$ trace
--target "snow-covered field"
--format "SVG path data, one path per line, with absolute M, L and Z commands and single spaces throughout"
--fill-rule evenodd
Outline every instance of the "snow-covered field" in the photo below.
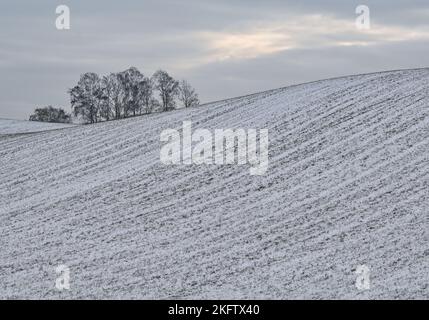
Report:
M 0 119 L 0 135 L 9 134 L 16 134 L 37 132 L 58 129 L 74 126 L 70 124 L 51 123 L 31 121 L 27 121 L 8 119 Z
M 284 299 L 309 298 L 429 298 L 429 214 L 429 69 L 421 69 L 344 77 L 294 86 L 209 104 L 196 108 L 20 136 L 0 137 L 0 298 L 255 298 Z M 268 128 L 270 140 L 270 160 L 267 175 L 249 176 L 249 166 L 162 165 L 159 159 L 161 130 L 179 127 L 187 120 L 192 120 L 193 128 Z M 55 266 L 65 263 L 70 269 L 70 290 L 58 291 L 55 287 Z M 370 289 L 361 291 L 355 286 L 357 266 L 363 264 L 370 269 Z

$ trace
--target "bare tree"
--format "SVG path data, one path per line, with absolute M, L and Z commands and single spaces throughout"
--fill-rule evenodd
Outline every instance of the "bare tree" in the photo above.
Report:
M 182 80 L 179 85 L 179 92 L 178 97 L 179 99 L 182 103 L 185 108 L 186 108 L 199 105 L 199 99 L 197 94 L 194 89 L 186 80 Z
M 178 81 L 174 80 L 167 72 L 162 70 L 158 70 L 153 76 L 155 87 L 159 92 L 162 104 L 163 111 L 167 111 L 175 108 L 175 98 L 178 92 L 178 88 L 179 84 Z
M 85 122 L 94 123 L 100 120 L 100 115 L 99 113 L 102 102 L 102 93 L 101 82 L 99 76 L 95 73 L 86 73 L 81 76 L 77 86 L 69 90 L 71 98 L 71 103 L 73 111 L 75 116 L 81 116 Z
M 148 114 L 152 112 L 153 110 L 153 83 L 152 79 L 145 77 L 138 83 L 139 99 L 141 104 L 145 109 L 145 113 Z
M 127 118 L 132 111 L 134 117 L 141 107 L 139 104 L 140 101 L 139 96 L 139 84 L 144 77 L 138 69 L 134 67 L 130 67 L 130 68 L 118 74 L 118 78 L 122 87 L 122 102 L 124 114 L 122 115 Z
M 101 110 L 102 117 L 107 120 L 113 119 L 120 119 L 121 115 L 121 111 L 122 107 L 120 102 L 121 86 L 116 73 L 112 73 L 103 77 L 101 81 L 101 84 L 103 92 L 103 104 Z

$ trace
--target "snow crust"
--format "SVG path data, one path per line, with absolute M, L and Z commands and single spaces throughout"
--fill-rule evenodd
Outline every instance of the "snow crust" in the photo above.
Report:
M 63 299 L 75 298 L 117 299 L 195 298 L 322 299 L 398 299 L 429 298 L 428 286 L 429 130 L 429 69 L 420 69 L 344 77 L 283 88 L 188 109 L 91 125 L 24 135 L 0 137 L 0 299 Z M 269 165 L 266 176 L 250 176 L 246 166 L 162 165 L 159 159 L 160 133 L 167 128 L 181 128 L 182 122 L 191 120 L 194 128 L 269 128 Z M 60 291 L 55 288 L 55 266 L 65 263 L 70 269 L 70 290 Z M 356 267 L 363 264 L 370 268 L 370 289 L 362 291 L 356 288 Z M 0 127 L 3 133 L 13 133 L 2 120 Z M 27 123 L 18 130 L 37 131 Z

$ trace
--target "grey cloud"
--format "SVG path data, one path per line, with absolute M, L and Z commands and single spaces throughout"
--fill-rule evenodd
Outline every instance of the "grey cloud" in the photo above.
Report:
M 230 59 L 214 62 L 203 59 L 211 53 L 207 42 L 195 36 L 201 32 L 244 32 L 256 26 L 274 22 L 280 22 L 303 15 L 320 14 L 326 17 L 355 20 L 354 9 L 358 3 L 351 1 L 286 1 L 282 0 L 254 1 L 151 0 L 139 1 L 60 1 L 70 6 L 72 30 L 59 32 L 54 26 L 56 1 L 5 0 L 0 3 L 0 94 L 0 116 L 25 119 L 34 107 L 46 104 L 69 106 L 66 90 L 74 84 L 82 72 L 91 71 L 103 74 L 124 69 L 132 65 L 149 74 L 160 68 L 165 68 L 179 78 L 187 78 L 200 92 L 201 100 L 205 102 L 300 82 L 340 75 L 389 69 L 419 67 L 428 66 L 427 41 L 402 41 L 395 43 L 380 43 L 365 47 L 319 47 L 311 44 L 327 42 L 332 39 L 349 39 L 345 34 L 326 34 L 309 43 L 303 48 L 263 55 L 256 58 Z M 428 31 L 429 2 L 417 0 L 405 1 L 370 0 L 365 3 L 370 6 L 372 22 L 376 23 Z M 359 40 L 362 36 L 350 34 L 350 39 Z
M 322 48 L 316 51 L 308 49 L 294 50 L 287 51 L 272 55 L 243 61 L 233 61 L 209 64 L 191 72 L 186 76 L 196 83 L 204 82 L 204 75 L 216 74 L 216 79 L 213 80 L 213 89 L 203 87 L 199 88 L 210 100 L 248 94 L 264 90 L 321 79 L 354 74 L 365 73 L 395 69 L 420 68 L 429 66 L 429 58 L 427 54 L 429 50 L 429 43 L 409 42 L 405 43 L 391 43 L 377 46 L 365 47 L 334 47 Z M 220 97 L 217 93 L 221 91 L 224 95 Z

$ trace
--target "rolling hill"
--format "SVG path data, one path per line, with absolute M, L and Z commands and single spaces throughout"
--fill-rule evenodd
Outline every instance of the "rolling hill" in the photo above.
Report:
M 428 241 L 429 219 L 429 68 L 350 76 L 297 85 L 180 110 L 121 120 L 17 136 L 0 136 L 0 299 L 29 298 L 56 299 L 83 298 L 145 299 L 166 298 L 224 298 L 295 299 L 428 298 L 429 252 Z M 183 121 L 192 121 L 193 128 L 267 128 L 269 132 L 269 166 L 265 175 L 251 176 L 247 165 L 163 165 L 160 161 L 160 132 L 168 128 L 181 128 Z M 70 269 L 70 290 L 58 291 L 55 287 L 55 266 L 65 263 Z M 357 265 L 366 265 L 370 271 L 370 290 L 360 290 L 355 286 Z

